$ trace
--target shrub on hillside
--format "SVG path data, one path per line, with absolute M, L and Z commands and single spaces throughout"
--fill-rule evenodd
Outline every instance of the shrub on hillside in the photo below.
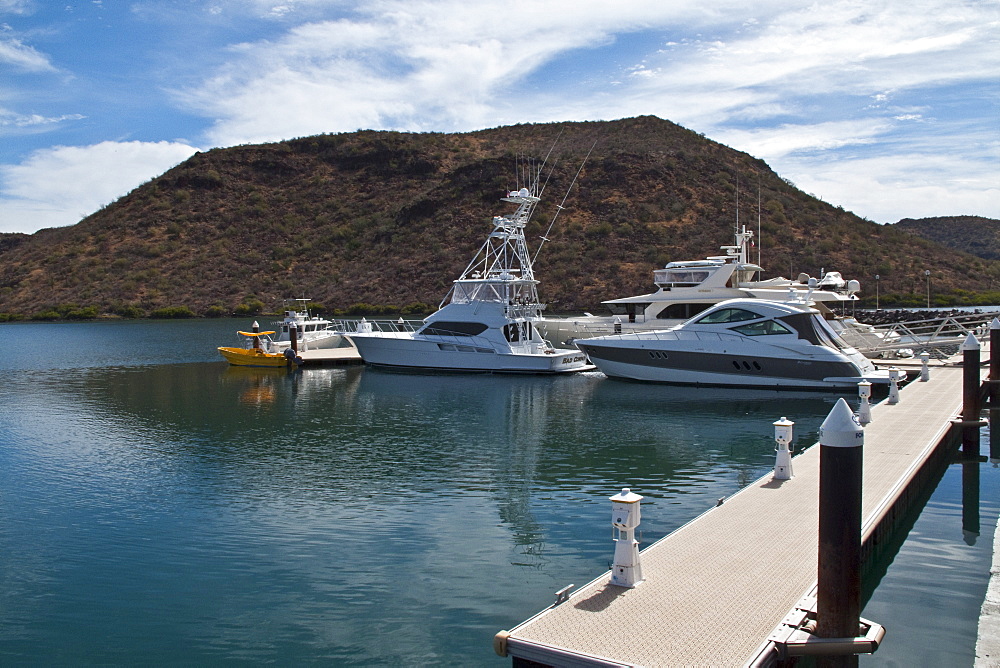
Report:
M 150 312 L 149 317 L 153 319 L 165 319 L 188 318 L 197 316 L 188 306 L 172 306 L 154 310 Z

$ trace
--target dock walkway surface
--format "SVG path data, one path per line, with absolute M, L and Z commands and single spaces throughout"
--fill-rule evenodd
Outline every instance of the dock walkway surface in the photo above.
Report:
M 753 665 L 768 649 L 768 638 L 803 598 L 814 592 L 817 578 L 820 446 L 813 446 L 792 460 L 794 477 L 780 482 L 768 474 L 640 552 L 644 581 L 631 589 L 609 584 L 610 571 L 508 632 L 497 634 L 509 656 L 550 665 L 707 666 Z M 905 484 L 950 429 L 950 420 L 960 415 L 962 403 L 962 367 L 933 365 L 929 382 L 913 381 L 901 389 L 899 404 L 880 403 L 872 406 L 872 422 L 865 427 L 863 474 L 863 534 L 866 538 Z

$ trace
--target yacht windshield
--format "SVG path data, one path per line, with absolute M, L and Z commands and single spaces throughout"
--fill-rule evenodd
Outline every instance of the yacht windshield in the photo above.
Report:
M 805 339 L 811 343 L 837 349 L 846 349 L 851 347 L 842 339 L 817 315 L 806 313 L 800 313 L 779 318 L 793 328 L 801 339 Z
M 771 335 L 792 334 L 791 330 L 775 320 L 766 320 L 732 328 L 732 330 L 747 336 L 758 336 Z
M 737 308 L 723 308 L 704 315 L 695 322 L 702 324 L 715 324 L 737 322 L 758 319 L 763 316 L 748 310 Z
M 427 325 L 417 333 L 425 335 L 462 336 L 474 336 L 480 334 L 488 329 L 487 325 L 482 323 L 474 322 L 442 321 L 436 321 Z

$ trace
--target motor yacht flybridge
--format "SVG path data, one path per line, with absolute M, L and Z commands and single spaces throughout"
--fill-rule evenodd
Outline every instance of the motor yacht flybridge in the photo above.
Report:
M 700 260 L 670 262 L 662 269 L 654 270 L 655 292 L 647 294 L 603 301 L 612 313 L 605 316 L 590 315 L 562 318 L 546 317 L 540 325 L 543 336 L 559 345 L 571 345 L 575 340 L 619 332 L 641 332 L 672 327 L 724 300 L 736 298 L 756 298 L 782 302 L 809 303 L 831 320 L 834 314 L 832 307 L 857 300 L 860 284 L 856 281 L 845 281 L 839 272 L 826 272 L 819 280 L 802 274 L 795 280 L 781 277 L 764 280 L 758 279 L 763 268 L 749 259 L 754 234 L 744 227 L 735 233 L 735 244 L 721 247 L 725 254 Z M 836 330 L 856 326 L 852 321 L 830 324 Z
M 545 306 L 540 301 L 530 252 L 523 232 L 540 198 L 526 187 L 508 193 L 501 200 L 518 206 L 513 215 L 493 217 L 493 228 L 483 245 L 444 298 L 438 311 L 426 318 L 420 327 L 410 331 L 404 323 L 362 321 L 348 334 L 366 363 L 383 366 L 454 371 L 553 374 L 593 369 L 585 355 L 575 348 L 563 349 L 553 347 L 537 330 Z

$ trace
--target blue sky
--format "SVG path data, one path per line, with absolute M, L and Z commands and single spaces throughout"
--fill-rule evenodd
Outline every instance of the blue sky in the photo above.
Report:
M 527 122 L 616 119 L 652 113 L 762 159 L 803 190 L 876 222 L 940 215 L 1000 215 L 1000 2 L 949 0 L 828 0 L 823 3 L 729 0 L 503 0 L 375 0 L 360 3 L 331 0 L 0 0 L 0 233 L 73 224 L 200 150 L 361 129 L 456 132 Z

